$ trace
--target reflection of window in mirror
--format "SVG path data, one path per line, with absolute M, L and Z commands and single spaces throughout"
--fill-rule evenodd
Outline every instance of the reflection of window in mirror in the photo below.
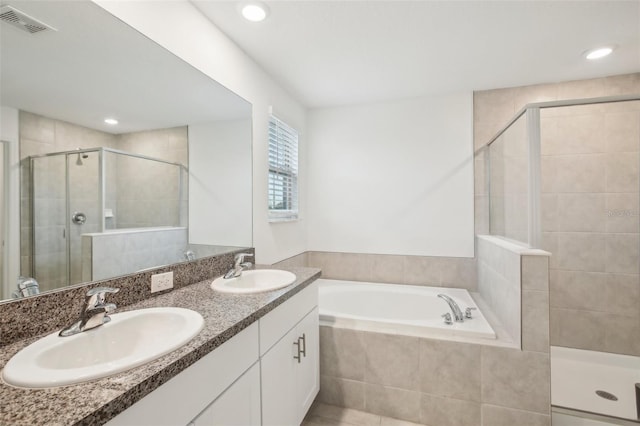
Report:
M 298 216 L 298 131 L 275 117 L 271 116 L 269 122 L 269 175 L 268 188 L 269 210 L 269 221 L 279 221 L 296 220 Z

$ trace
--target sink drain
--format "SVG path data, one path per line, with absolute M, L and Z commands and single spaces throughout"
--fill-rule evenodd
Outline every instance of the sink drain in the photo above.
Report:
M 597 390 L 595 393 L 602 398 L 612 401 L 618 401 L 618 397 L 617 397 L 613 394 L 606 391 L 601 390 Z

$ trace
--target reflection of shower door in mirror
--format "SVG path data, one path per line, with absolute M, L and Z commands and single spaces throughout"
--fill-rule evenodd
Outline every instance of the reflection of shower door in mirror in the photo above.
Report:
M 82 234 L 101 232 L 102 228 L 100 209 L 100 178 L 101 174 L 100 165 L 100 152 L 85 152 L 87 153 L 67 154 L 68 195 L 67 200 L 67 222 L 68 236 L 67 241 L 69 256 L 69 265 L 68 270 L 69 278 L 69 285 L 90 280 L 90 276 L 83 280 L 82 267 Z
M 31 158 L 32 180 L 31 195 L 32 269 L 33 277 L 39 282 L 41 290 L 50 290 L 66 285 L 68 278 L 66 231 L 66 159 L 64 155 Z

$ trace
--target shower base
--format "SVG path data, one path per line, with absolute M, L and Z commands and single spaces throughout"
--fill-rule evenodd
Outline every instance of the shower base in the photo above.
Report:
M 640 384 L 640 357 L 614 354 L 551 346 L 551 385 L 552 405 L 580 412 L 591 413 L 612 417 L 626 421 L 622 423 L 616 422 L 613 418 L 610 424 L 631 424 L 636 425 L 639 420 L 636 390 L 636 384 Z M 565 423 L 575 425 L 588 423 Z

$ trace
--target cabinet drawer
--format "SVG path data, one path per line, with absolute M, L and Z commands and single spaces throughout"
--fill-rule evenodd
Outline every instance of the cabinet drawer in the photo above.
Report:
M 107 423 L 108 426 L 125 425 L 148 426 L 175 425 L 186 425 L 204 409 L 252 365 L 258 360 L 258 326 L 256 322 L 161 386 Z
M 260 319 L 260 356 L 264 355 L 275 343 L 298 323 L 304 316 L 318 305 L 318 286 L 317 282 L 313 282 L 308 286 L 290 299 L 286 301 L 276 308 Z

